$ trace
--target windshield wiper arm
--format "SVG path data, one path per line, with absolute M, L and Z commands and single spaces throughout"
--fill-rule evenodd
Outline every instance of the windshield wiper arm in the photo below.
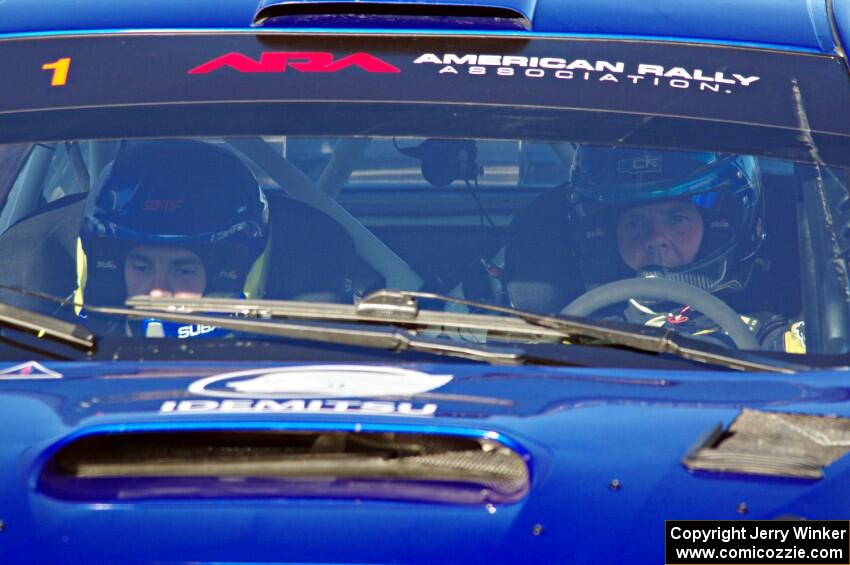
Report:
M 18 330 L 33 332 L 40 338 L 45 337 L 73 346 L 91 350 L 95 349 L 95 337 L 87 328 L 52 317 L 9 305 L 0 303 L 0 324 Z
M 385 289 L 369 294 L 356 305 L 266 300 L 250 300 L 214 298 L 187 299 L 136 297 L 126 302 L 131 307 L 168 312 L 219 312 L 253 317 L 388 323 L 421 327 L 436 326 L 475 329 L 510 335 L 534 336 L 545 341 L 564 342 L 621 347 L 645 353 L 672 355 L 686 360 L 744 371 L 765 371 L 791 373 L 810 369 L 804 365 L 790 363 L 743 351 L 728 352 L 726 348 L 680 334 L 673 331 L 612 321 L 550 316 L 433 293 Z M 501 317 L 455 312 L 421 310 L 416 299 L 432 300 L 461 305 L 511 316 Z
M 708 364 L 713 364 L 741 371 L 762 371 L 792 373 L 808 370 L 807 366 L 769 358 L 748 352 L 736 350 L 734 354 L 730 354 L 727 348 L 678 333 L 673 330 L 630 324 L 623 322 L 538 314 L 513 308 L 493 305 L 440 294 L 414 291 L 391 291 L 383 290 L 369 295 L 377 302 L 387 302 L 418 298 L 452 303 L 509 315 L 520 319 L 529 324 L 563 332 L 564 338 L 573 342 L 591 345 L 617 346 L 648 353 L 673 355 L 687 360 Z
M 206 324 L 236 331 L 281 337 L 377 348 L 399 351 L 406 350 L 447 355 L 495 364 L 518 364 L 582 365 L 556 355 L 540 354 L 537 347 L 528 344 L 521 348 L 455 342 L 447 339 L 434 339 L 418 336 L 413 332 L 377 327 L 367 332 L 357 326 L 328 326 L 328 322 L 346 322 L 359 323 L 364 321 L 393 322 L 386 317 L 387 312 L 369 314 L 373 307 L 367 300 L 362 308 L 342 304 L 269 300 L 253 301 L 213 298 L 187 299 L 139 297 L 127 301 L 137 309 L 102 307 L 84 305 L 89 313 L 123 317 L 149 317 L 186 324 Z M 515 319 L 476 315 L 425 311 L 420 315 L 417 310 L 400 315 L 408 321 L 411 314 L 420 318 L 413 326 L 445 325 L 473 329 L 491 329 L 497 321 L 502 333 L 532 335 L 537 338 L 548 337 L 555 343 L 560 343 L 563 332 L 536 327 Z M 0 285 L 0 289 L 38 298 L 61 305 L 69 305 L 68 299 L 24 289 Z M 322 325 L 303 325 L 256 319 L 256 317 L 268 318 L 286 318 L 323 322 Z M 68 329 L 74 328 L 71 335 L 93 344 L 94 337 L 84 328 L 67 323 Z M 195 311 L 225 313 L 255 317 L 247 318 L 224 318 L 216 316 L 190 314 Z M 26 326 L 38 332 L 45 324 Z M 138 309 L 138 305 L 145 305 L 148 309 Z M 64 322 L 47 318 L 59 324 Z
M 433 293 L 381 290 L 367 296 L 356 306 L 340 304 L 286 301 L 209 298 L 189 299 L 138 297 L 128 300 L 128 305 L 137 309 L 85 306 L 91 312 L 118 316 L 151 317 L 187 324 L 205 323 L 235 331 L 342 344 L 443 354 L 497 364 L 552 363 L 548 357 L 537 358 L 532 349 L 464 344 L 443 339 L 424 338 L 406 330 L 378 328 L 367 330 L 352 326 L 332 328 L 327 325 L 304 325 L 261 320 L 255 318 L 284 318 L 319 321 L 354 322 L 379 322 L 423 327 L 439 326 L 486 330 L 508 335 L 533 336 L 544 341 L 561 343 L 565 340 L 584 345 L 608 345 L 654 354 L 669 354 L 687 360 L 742 370 L 792 373 L 811 369 L 807 366 L 739 351 L 729 355 L 726 348 L 665 330 L 614 322 L 549 316 Z M 87 328 L 48 316 L 0 303 L 0 324 L 31 332 L 88 350 L 95 349 L 95 338 Z M 506 314 L 511 318 L 453 312 L 420 310 L 415 298 L 435 300 Z M 63 304 L 67 303 L 67 299 L 0 285 L 0 289 L 9 290 Z M 194 311 L 230 313 L 250 318 L 189 315 Z
M 391 296 L 428 299 L 457 304 L 510 315 L 536 326 L 562 331 L 566 340 L 589 345 L 599 345 L 623 347 L 642 352 L 673 355 L 684 359 L 701 363 L 712 364 L 743 371 L 764 371 L 790 373 L 808 370 L 807 366 L 769 358 L 740 350 L 731 355 L 727 348 L 678 333 L 673 330 L 643 326 L 614 321 L 543 315 L 512 308 L 471 301 L 441 294 L 412 291 L 378 291 L 384 295 L 380 301 L 392 301 Z
M 316 321 L 387 324 L 397 324 L 405 327 L 422 329 L 447 328 L 496 332 L 500 334 L 529 337 L 555 342 L 562 340 L 563 332 L 528 323 L 517 317 L 497 317 L 486 315 L 444 311 L 420 310 L 414 298 L 404 297 L 404 304 L 399 305 L 387 303 L 380 300 L 388 291 L 380 291 L 365 297 L 358 305 L 334 303 L 279 300 L 250 300 L 226 298 L 156 298 L 148 296 L 131 297 L 126 303 L 131 308 L 188 314 L 227 314 L 249 318 L 304 320 Z
M 104 307 L 88 307 L 89 311 L 105 314 L 138 317 L 153 317 L 166 321 L 190 324 L 206 324 L 228 330 L 279 337 L 310 340 L 328 343 L 384 349 L 392 351 L 410 351 L 452 356 L 495 364 L 519 365 L 525 362 L 525 352 L 517 347 L 497 347 L 486 345 L 457 343 L 446 339 L 421 337 L 403 329 L 383 327 L 367 328 L 345 324 L 332 324 L 325 322 L 318 324 L 284 322 L 277 320 L 259 320 L 254 318 L 232 317 L 187 314 L 178 312 Z

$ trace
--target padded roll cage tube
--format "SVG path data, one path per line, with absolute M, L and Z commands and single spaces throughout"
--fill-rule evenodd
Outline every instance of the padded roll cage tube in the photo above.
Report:
M 303 172 L 273 149 L 265 140 L 254 138 L 230 139 L 229 144 L 243 154 L 260 167 L 293 198 L 312 206 L 328 215 L 340 224 L 352 237 L 358 254 L 385 278 L 389 288 L 418 290 L 424 281 L 409 265 L 330 196 L 317 187 Z
M 338 196 L 366 149 L 371 142 L 370 138 L 341 139 L 333 149 L 333 153 L 330 161 L 322 172 L 317 182 L 318 188 L 334 199 Z

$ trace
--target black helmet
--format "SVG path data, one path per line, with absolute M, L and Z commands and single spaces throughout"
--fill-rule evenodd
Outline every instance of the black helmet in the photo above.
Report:
M 125 299 L 124 262 L 129 249 L 139 245 L 181 246 L 190 249 L 201 258 L 207 273 L 206 294 L 234 294 L 243 292 L 249 272 L 264 254 L 268 237 L 268 208 L 264 195 L 250 170 L 231 151 L 199 141 L 155 141 L 134 144 L 122 150 L 101 177 L 88 196 L 80 234 L 81 253 L 78 262 L 79 291 L 84 302 L 95 304 L 121 304 Z
M 758 161 L 753 157 L 726 155 L 709 152 L 682 152 L 591 146 L 582 146 L 577 149 L 567 189 L 578 229 L 579 255 L 585 286 L 589 288 L 613 280 L 635 276 L 662 276 L 691 284 L 710 292 L 743 288 L 749 280 L 754 258 L 764 238 L 764 202 Z M 702 217 L 705 232 L 699 251 L 691 263 L 675 268 L 648 266 L 637 274 L 621 261 L 613 262 L 608 257 L 618 257 L 615 228 L 618 215 L 628 208 L 674 199 L 685 200 L 694 204 Z

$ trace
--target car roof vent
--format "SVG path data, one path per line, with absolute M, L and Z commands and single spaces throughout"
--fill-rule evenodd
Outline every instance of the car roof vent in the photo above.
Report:
M 322 0 L 261 0 L 253 20 L 253 26 L 303 28 L 350 28 L 419 29 L 518 30 L 529 31 L 536 0 L 406 0 L 379 0 L 375 1 L 341 0 L 328 1 Z

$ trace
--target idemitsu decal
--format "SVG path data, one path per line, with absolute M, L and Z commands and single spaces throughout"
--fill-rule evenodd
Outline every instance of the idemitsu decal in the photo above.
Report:
M 315 365 L 251 370 L 229 373 L 206 378 L 195 382 L 189 387 L 189 391 L 197 395 L 230 398 L 323 398 L 393 396 L 408 396 L 430 391 L 442 387 L 452 379 L 452 375 L 436 375 L 394 367 L 334 365 Z
M 424 416 L 435 414 L 436 405 L 429 403 L 348 400 L 353 398 L 374 397 L 406 397 L 431 391 L 443 386 L 452 380 L 452 375 L 435 375 L 417 371 L 393 367 L 350 366 L 346 365 L 317 365 L 247 370 L 208 377 L 190 384 L 189 393 L 201 396 L 220 398 L 225 400 L 172 400 L 164 402 L 160 409 L 161 413 L 234 412 L 314 412 L 386 414 Z

